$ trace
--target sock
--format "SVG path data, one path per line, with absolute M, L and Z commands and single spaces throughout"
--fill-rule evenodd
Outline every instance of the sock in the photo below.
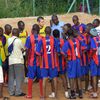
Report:
M 32 88 L 33 80 L 29 78 L 28 81 L 28 94 L 26 95 L 31 96 L 32 96 Z
M 43 89 L 42 85 L 43 81 L 42 79 L 39 79 L 39 83 L 40 89 L 40 96 L 43 97 Z

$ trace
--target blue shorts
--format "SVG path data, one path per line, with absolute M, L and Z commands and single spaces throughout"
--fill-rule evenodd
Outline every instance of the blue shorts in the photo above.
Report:
M 83 71 L 81 71 L 83 76 L 88 74 L 89 72 L 89 66 L 81 66 L 81 70 Z
M 61 65 L 60 68 L 59 74 L 65 74 L 66 72 L 66 67 L 64 70 Z
M 47 78 L 48 77 L 52 79 L 53 78 L 54 78 L 58 76 L 58 70 L 56 66 L 53 70 L 53 68 L 45 69 L 47 68 L 41 68 L 41 74 L 42 78 Z
M 100 66 L 97 66 L 94 61 L 95 60 L 91 60 L 90 63 L 90 70 L 91 76 L 100 76 Z
M 82 76 L 82 74 L 81 69 L 82 71 L 80 63 L 80 59 L 76 59 L 76 60 L 73 61 L 73 60 L 68 61 L 68 62 L 67 66 L 68 64 L 67 71 L 68 78 L 77 78 Z
M 29 78 L 34 79 L 36 77 L 40 79 L 42 78 L 41 75 L 41 71 L 39 66 L 28 66 L 28 71 L 27 75 Z

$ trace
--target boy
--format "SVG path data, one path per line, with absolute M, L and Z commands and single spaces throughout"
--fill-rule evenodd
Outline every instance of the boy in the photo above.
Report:
M 6 86 L 8 83 L 8 65 L 9 67 L 8 62 L 8 55 L 9 57 L 8 50 L 8 42 L 6 42 L 5 47 L 6 58 L 4 72 L 4 81 Z M 12 26 L 8 24 L 6 24 L 4 28 L 5 29 L 4 36 L 6 37 L 6 41 L 8 41 L 8 40 L 11 36 Z
M 34 24 L 32 28 L 32 32 L 30 36 L 28 37 L 27 38 L 25 46 L 26 48 L 26 52 L 27 50 L 26 55 L 26 64 L 28 67 L 28 74 L 27 72 L 28 80 L 28 93 L 26 97 L 26 98 L 31 99 L 32 97 L 32 88 L 33 80 L 35 77 L 39 78 L 40 90 L 40 92 L 41 98 L 43 93 L 42 92 L 42 81 L 39 64 L 39 57 L 36 56 L 36 49 L 38 42 L 41 38 L 39 35 L 39 31 L 40 29 L 38 25 L 36 24 Z
M 97 92 L 97 76 L 100 76 L 100 37 L 95 37 L 97 36 L 97 32 L 96 29 L 91 29 L 90 32 L 90 49 L 89 47 L 90 51 L 90 74 L 92 78 L 92 80 L 93 92 L 91 94 L 92 99 L 93 98 L 97 98 L 98 97 Z
M 4 31 L 2 27 L 0 27 L 0 39 L 2 42 L 2 47 L 4 50 L 5 55 L 7 55 L 7 49 L 6 44 L 7 46 L 7 40 L 5 36 L 4 35 Z M 6 74 L 7 76 L 8 67 L 6 61 L 1 65 L 3 66 L 4 76 L 4 83 L 7 83 L 6 77 L 7 79 Z
M 25 28 L 25 23 L 22 21 L 20 21 L 16 24 L 18 25 L 19 33 L 19 37 L 21 40 L 23 44 L 24 46 L 25 44 L 27 36 L 28 38 L 28 33 Z M 26 63 L 25 58 L 25 51 L 23 54 L 24 60 L 25 73 L 25 83 L 27 83 L 27 66 L 25 64 Z
M 75 90 L 76 90 L 75 87 L 76 79 L 78 83 L 79 92 L 78 90 L 79 96 L 79 98 L 83 98 L 82 91 L 81 76 L 82 78 L 81 67 L 80 59 L 81 57 L 81 51 L 80 50 L 81 46 L 79 40 L 76 38 L 74 37 L 78 36 L 74 34 L 74 30 L 72 29 L 71 28 L 68 32 L 68 37 L 69 37 L 67 41 L 65 43 L 62 49 L 62 54 L 66 55 L 68 60 L 67 66 L 68 64 L 67 71 L 68 77 L 70 80 L 71 92 L 70 99 L 76 99 L 76 95 Z
M 86 26 L 85 24 L 79 22 L 79 19 L 77 15 L 74 15 L 72 18 L 72 20 L 74 24 L 72 27 L 73 28 L 78 31 L 80 32 L 78 33 L 84 33 Z
M 41 70 L 41 75 L 43 79 L 43 99 L 45 99 L 46 95 L 46 82 L 49 76 L 50 79 L 53 79 L 54 85 L 54 87 L 52 91 L 53 93 L 52 98 L 56 98 L 57 96 L 57 79 L 58 71 L 56 62 L 55 55 L 56 45 L 53 37 L 49 35 L 51 35 L 51 29 L 48 25 L 45 30 L 46 36 L 46 37 L 39 41 L 37 48 L 36 52 L 37 50 L 37 55 L 43 56 L 42 57 L 42 65 L 40 66 Z
M 22 96 L 23 96 L 26 94 L 22 92 L 22 85 L 23 87 L 22 83 L 23 85 L 24 73 L 24 61 L 22 52 L 24 51 L 24 46 L 22 42 L 18 37 L 19 37 L 19 30 L 17 28 L 13 28 L 12 33 L 12 37 L 8 39 L 8 50 L 12 48 L 13 48 L 11 53 L 9 52 L 10 53 L 9 56 L 9 75 L 8 84 L 8 88 L 10 96 L 19 96 L 17 97 Z M 16 86 L 14 89 L 14 81 L 16 78 Z M 13 43 L 13 47 L 11 46 Z
M 4 97 L 3 96 L 3 85 L 4 79 L 3 81 L 3 76 L 2 63 L 5 61 L 6 57 L 4 51 L 3 44 L 2 46 L 2 41 L 0 39 L 0 98 Z
M 58 50 L 57 48 L 58 51 L 56 51 L 60 54 L 57 54 L 58 70 L 59 74 L 61 75 L 62 81 L 65 91 L 65 97 L 68 98 L 68 94 L 67 85 L 66 72 L 66 61 L 64 56 L 62 55 L 61 54 L 61 50 L 64 44 L 64 40 L 60 38 L 60 34 L 59 30 L 55 29 L 53 32 L 53 37 L 54 35 L 55 41 L 56 41 L 58 46 L 57 45 Z

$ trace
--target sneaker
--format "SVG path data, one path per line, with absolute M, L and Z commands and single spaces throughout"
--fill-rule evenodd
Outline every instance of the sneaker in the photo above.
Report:
M 72 99 L 76 99 L 76 95 L 75 91 L 71 90 L 71 94 L 69 98 Z
M 24 82 L 24 83 L 28 83 L 28 77 L 25 77 Z
M 69 94 L 67 90 L 65 93 L 65 97 L 68 98 L 69 98 Z
M 20 97 L 21 96 L 25 96 L 27 94 L 24 93 L 19 94 L 14 96 Z
M 91 90 L 92 88 L 92 86 L 90 84 L 88 87 L 88 90 Z
M 53 91 L 49 96 L 49 98 L 55 98 L 55 93 Z
M 93 98 L 98 98 L 98 97 L 97 93 L 92 93 L 91 96 Z
M 10 98 L 8 97 L 4 97 L 3 100 L 10 100 Z
M 84 97 L 83 96 L 82 90 L 79 90 L 79 97 L 80 99 Z

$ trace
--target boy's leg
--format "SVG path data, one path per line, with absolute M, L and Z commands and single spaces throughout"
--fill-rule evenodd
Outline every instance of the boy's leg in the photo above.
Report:
M 67 83 L 67 79 L 65 74 L 63 74 L 61 75 L 62 81 L 62 83 L 64 87 L 65 91 L 68 91 L 67 87 L 68 87 Z
M 46 84 L 47 78 L 43 78 L 43 98 L 46 98 Z
M 4 84 L 0 83 L 0 98 L 4 97 L 3 96 L 3 85 Z
M 15 64 L 14 67 L 15 74 L 16 82 L 16 86 L 15 95 L 17 96 L 21 96 L 19 95 L 24 96 L 26 95 L 22 92 L 22 86 L 24 85 L 22 85 L 24 81 L 24 65 L 22 64 Z
M 91 96 L 94 98 L 97 98 L 97 78 L 98 72 L 98 68 L 94 61 L 92 60 L 91 59 L 90 69 L 92 80 L 93 92 Z
M 12 95 L 10 96 L 15 95 L 14 84 L 15 75 L 14 70 L 14 65 L 10 65 L 9 68 L 9 75 L 8 86 L 9 94 Z
M 53 78 L 54 83 L 54 87 L 55 91 L 54 90 L 55 94 L 55 97 L 57 97 L 57 77 Z
M 36 74 L 36 70 L 37 66 L 28 66 L 28 74 L 27 72 L 28 80 L 28 90 L 26 98 L 31 99 L 32 97 L 32 92 L 33 80 L 35 78 Z

